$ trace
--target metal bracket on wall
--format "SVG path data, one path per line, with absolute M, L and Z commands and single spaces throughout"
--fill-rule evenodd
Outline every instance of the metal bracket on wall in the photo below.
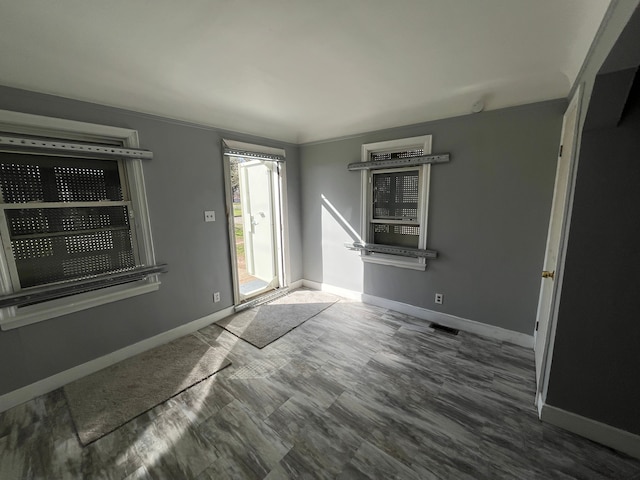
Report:
M 444 163 L 450 161 L 450 156 L 447 152 L 446 154 L 439 154 L 419 156 L 403 158 L 396 158 L 384 160 L 379 160 L 362 162 L 356 162 L 348 164 L 348 170 L 351 171 L 388 168 L 395 168 L 427 164 Z
M 142 266 L 120 272 L 106 274 L 84 279 L 64 282 L 56 284 L 33 287 L 20 291 L 0 296 L 0 308 L 15 306 L 23 306 L 78 294 L 131 282 L 143 280 L 152 275 L 169 272 L 166 263 L 152 266 Z
M 139 149 L 99 144 L 89 144 L 24 137 L 6 136 L 2 135 L 0 138 L 0 151 L 14 152 L 35 151 L 49 152 L 57 154 L 63 154 L 71 156 L 85 156 L 101 158 L 120 158 L 153 159 L 153 154 L 151 151 Z
M 356 242 L 351 243 L 345 243 L 344 246 L 349 249 L 362 251 L 366 254 L 373 253 L 379 253 L 390 254 L 408 257 L 433 259 L 437 258 L 438 252 L 433 250 L 419 249 L 415 248 L 394 246 Z

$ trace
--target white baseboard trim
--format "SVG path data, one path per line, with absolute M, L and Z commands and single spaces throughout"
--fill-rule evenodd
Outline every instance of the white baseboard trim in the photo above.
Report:
M 533 336 L 482 323 L 472 320 L 395 301 L 364 294 L 363 297 L 363 302 L 400 312 L 445 326 L 506 342 L 511 343 L 528 348 L 533 348 Z
M 290 290 L 294 290 L 302 287 L 303 286 L 304 286 L 303 280 L 297 280 L 293 282 L 291 282 L 288 286 L 288 287 Z
M 534 348 L 533 336 L 486 324 L 456 316 L 419 307 L 404 303 L 345 289 L 322 283 L 307 280 L 303 280 L 304 286 L 334 294 L 347 298 L 361 301 L 365 303 L 385 308 L 453 328 L 529 348 Z
M 604 445 L 634 457 L 640 459 L 640 436 L 629 432 L 582 416 L 547 404 L 543 404 L 541 410 L 541 420 L 577 434 Z
M 317 290 L 323 291 L 349 299 L 360 301 L 362 301 L 363 294 L 362 293 L 334 286 L 329 284 L 321 283 L 304 279 L 302 282 L 305 287 Z
M 0 396 L 0 412 L 1 412 L 61 387 L 71 382 L 155 347 L 159 346 L 203 328 L 208 325 L 233 314 L 233 307 L 229 307 L 191 322 L 128 346 L 108 354 L 23 387 Z

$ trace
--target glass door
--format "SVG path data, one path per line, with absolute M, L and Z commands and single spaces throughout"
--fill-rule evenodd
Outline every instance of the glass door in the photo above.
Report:
M 278 166 L 276 162 L 240 157 L 225 157 L 228 164 L 228 183 L 230 187 L 233 222 L 233 236 L 232 255 L 235 261 L 236 281 L 236 304 L 280 287 L 279 274 L 280 263 L 278 256 L 280 251 L 279 244 L 280 239 L 279 224 Z

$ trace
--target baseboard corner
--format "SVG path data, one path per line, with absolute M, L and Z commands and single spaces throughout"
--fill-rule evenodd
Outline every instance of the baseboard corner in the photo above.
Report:
M 542 403 L 540 411 L 540 416 L 541 420 L 574 433 L 611 448 L 636 458 L 640 459 L 640 436 L 607 424 L 562 409 L 545 403 Z

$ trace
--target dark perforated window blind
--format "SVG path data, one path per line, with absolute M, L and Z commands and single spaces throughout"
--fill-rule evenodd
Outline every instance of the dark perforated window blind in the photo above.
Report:
M 0 182 L 2 206 L 6 224 L 2 230 L 8 238 L 13 256 L 14 287 L 24 288 L 128 270 L 136 267 L 136 257 L 129 218 L 131 205 L 122 186 L 118 161 L 72 158 L 32 154 L 0 153 Z
M 370 229 L 370 242 L 376 244 L 414 248 L 418 248 L 420 235 L 420 213 L 419 209 L 421 182 L 420 169 L 415 167 L 407 167 L 389 170 L 371 171 L 371 206 Z M 401 159 L 425 155 L 423 148 L 404 151 L 371 153 L 371 161 Z
M 394 152 L 375 152 L 371 154 L 370 161 L 378 161 L 398 159 L 402 159 L 421 156 L 425 155 L 424 149 L 415 149 L 411 150 Z
M 373 224 L 373 244 L 398 246 L 403 247 L 418 248 L 419 240 L 420 226 L 414 226 L 392 225 L 386 224 Z
M 373 218 L 378 219 L 411 220 L 417 220 L 419 193 L 419 170 L 385 173 L 373 173 Z

